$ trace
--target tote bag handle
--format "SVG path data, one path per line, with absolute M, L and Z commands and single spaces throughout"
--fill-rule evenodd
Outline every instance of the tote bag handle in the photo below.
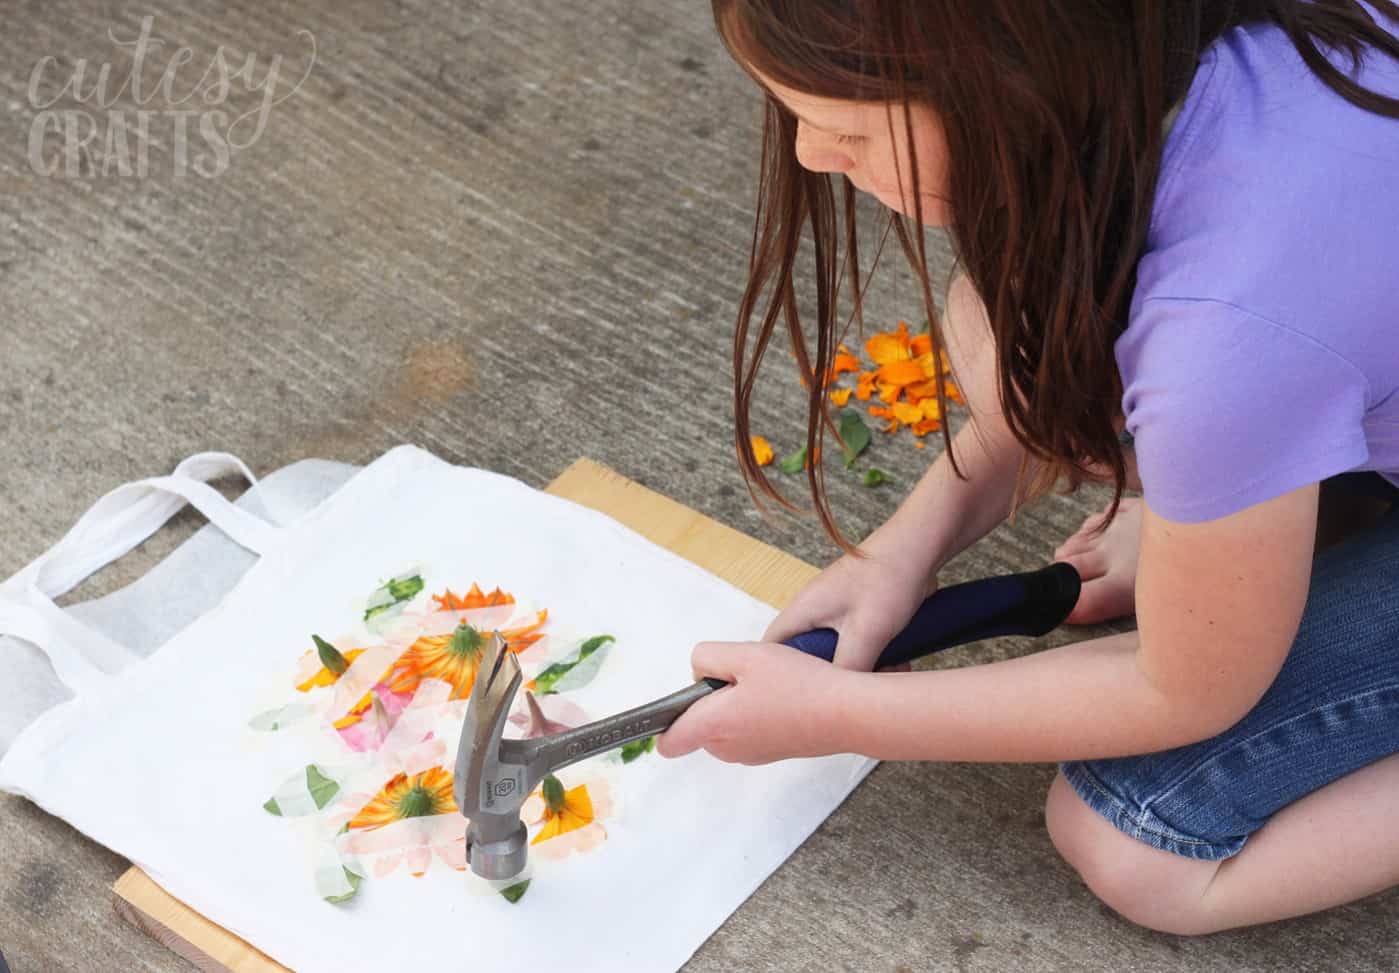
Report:
M 258 482 L 245 463 L 228 453 L 195 454 L 181 462 L 172 474 L 128 483 L 112 490 L 95 503 L 53 547 L 0 586 L 0 636 L 12 636 L 31 643 L 48 657 L 58 678 L 76 695 L 92 690 L 138 658 L 130 650 L 76 619 L 53 601 L 97 571 L 118 559 L 148 538 L 189 503 L 240 546 L 260 556 L 274 548 L 284 529 L 229 502 L 206 482 L 233 473 L 241 474 L 255 488 Z

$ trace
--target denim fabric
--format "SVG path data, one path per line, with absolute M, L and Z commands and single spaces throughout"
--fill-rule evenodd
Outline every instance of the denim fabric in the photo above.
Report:
M 1192 745 L 1142 756 L 1062 763 L 1061 771 L 1082 799 L 1121 831 L 1154 847 L 1192 858 L 1218 860 L 1237 854 L 1249 836 L 1282 807 L 1347 774 L 1399 750 L 1399 507 L 1393 507 L 1377 525 L 1321 552 L 1316 558 L 1300 629 L 1279 676 L 1254 709 L 1226 733 Z

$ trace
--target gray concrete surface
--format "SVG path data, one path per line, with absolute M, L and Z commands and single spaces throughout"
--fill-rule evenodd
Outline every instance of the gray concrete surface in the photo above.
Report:
M 731 460 L 728 343 L 750 235 L 758 109 L 754 92 L 721 51 L 703 2 L 603 0 L 538 5 L 502 0 L 152 1 L 139 7 L 102 0 L 6 0 L 0 48 L 0 364 L 1 575 L 8 575 L 52 543 L 93 499 L 118 482 L 164 470 L 194 450 L 224 448 L 265 472 L 309 455 L 363 464 L 398 442 L 416 442 L 452 461 L 491 468 L 542 486 L 578 455 L 589 455 L 726 523 L 819 564 L 834 553 L 813 521 L 754 513 Z M 885 764 L 697 954 L 688 970 L 1389 970 L 1399 966 L 1399 895 L 1390 893 L 1320 916 L 1192 941 L 1142 931 L 1105 910 L 1056 856 L 1042 828 L 1047 767 Z M 19 971 L 181 970 L 182 962 L 115 918 L 107 890 L 125 863 L 19 799 L 0 798 L 0 950 Z M 182 45 L 193 51 L 170 92 L 121 93 L 112 107 L 134 122 L 137 107 L 153 111 L 148 169 L 126 177 L 39 175 L 31 164 L 30 135 L 41 108 L 88 111 L 106 132 L 115 127 L 101 106 L 60 92 L 79 59 L 112 64 L 111 89 L 124 79 L 144 14 L 165 44 L 146 60 L 152 84 Z M 318 55 L 302 87 L 235 135 L 248 142 L 214 178 L 178 173 L 174 110 L 250 112 L 260 100 L 236 81 L 222 105 L 176 104 L 224 45 L 227 63 L 284 56 L 281 96 L 308 66 L 305 29 Z M 1043 502 L 951 565 L 947 581 L 1035 565 L 1102 500 L 1093 492 Z M 872 491 L 833 476 L 834 504 L 851 535 L 878 524 L 934 454 L 879 440 L 877 458 L 897 486 Z M 781 449 L 797 441 L 800 390 L 775 366 L 755 422 Z M 88 597 L 135 577 L 199 524 L 188 517 L 79 592 Z M 869 310 L 879 324 L 918 314 L 914 292 L 891 258 Z M 995 643 L 960 652 L 942 664 L 995 659 L 1028 646 Z M 65 157 L 57 121 L 38 142 L 40 168 Z M 51 61 L 33 104 L 29 76 L 46 56 Z

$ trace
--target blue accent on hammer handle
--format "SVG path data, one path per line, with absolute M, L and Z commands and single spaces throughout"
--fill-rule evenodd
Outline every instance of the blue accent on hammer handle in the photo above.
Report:
M 1046 634 L 1063 622 L 1077 601 L 1082 581 L 1073 566 L 1060 561 L 1037 571 L 992 577 L 940 589 L 922 603 L 906 626 L 885 648 L 874 668 L 881 668 L 903 664 L 942 649 L 996 636 Z M 784 643 L 817 658 L 833 661 L 837 641 L 837 632 L 823 627 L 794 637 Z

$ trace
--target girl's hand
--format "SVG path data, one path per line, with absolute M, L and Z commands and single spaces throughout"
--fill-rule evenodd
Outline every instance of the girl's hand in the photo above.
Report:
M 870 672 L 884 647 L 905 627 L 920 604 L 936 589 L 936 578 L 929 577 L 928 552 L 904 552 L 875 533 L 860 547 L 869 557 L 842 556 L 803 588 L 770 625 L 763 636 L 763 642 L 778 642 L 822 626 L 838 631 L 838 639 L 834 662 L 837 667 Z
M 755 765 L 792 757 L 811 757 L 843 752 L 844 727 L 837 718 L 849 708 L 843 706 L 844 689 L 853 674 L 781 644 L 761 643 L 699 643 L 693 651 L 692 662 L 697 679 L 710 676 L 734 683 L 694 703 L 657 741 L 657 752 L 670 759 L 702 748 L 722 761 Z

